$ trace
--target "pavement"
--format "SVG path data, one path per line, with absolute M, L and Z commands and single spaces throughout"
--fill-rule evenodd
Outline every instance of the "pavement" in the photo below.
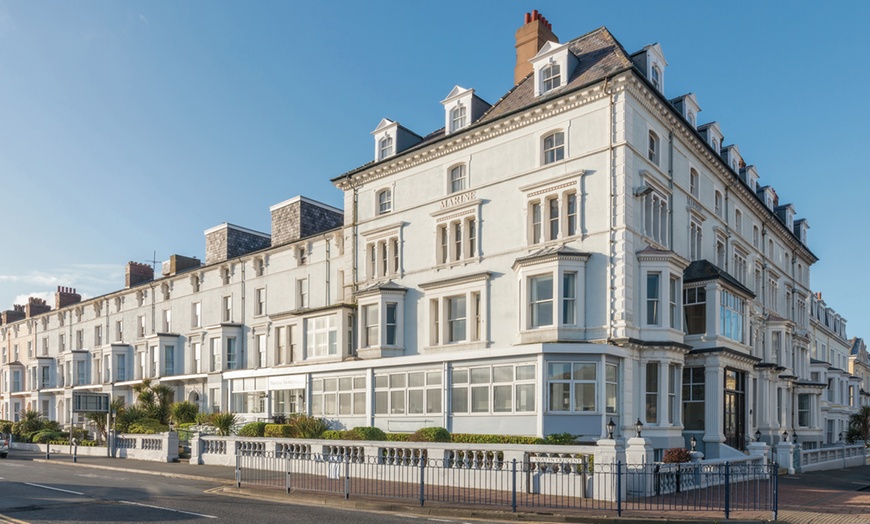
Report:
M 192 465 L 186 462 L 164 463 L 104 457 L 78 457 L 75 463 L 70 455 L 54 455 L 47 461 L 44 455 L 35 452 L 13 451 L 20 458 L 28 457 L 37 462 L 49 462 L 68 467 L 79 467 L 163 476 L 208 482 L 218 484 L 210 492 L 234 496 L 262 498 L 296 504 L 319 505 L 369 511 L 383 511 L 452 518 L 534 522 L 611 522 L 623 524 L 639 523 L 696 522 L 721 522 L 725 516 L 719 512 L 690 512 L 686 511 L 658 512 L 651 518 L 649 513 L 616 517 L 615 512 L 592 510 L 548 510 L 544 512 L 520 511 L 516 513 L 495 508 L 489 509 L 478 505 L 442 504 L 427 503 L 426 508 L 413 504 L 360 497 L 356 497 L 346 500 L 340 495 L 301 493 L 286 494 L 283 490 L 256 487 L 237 488 L 235 481 L 235 470 L 230 466 Z M 779 508 L 778 521 L 793 524 L 870 524 L 870 465 L 843 469 L 806 473 L 798 475 L 779 475 Z M 772 519 L 771 511 L 755 512 L 732 512 L 731 523 L 766 522 Z

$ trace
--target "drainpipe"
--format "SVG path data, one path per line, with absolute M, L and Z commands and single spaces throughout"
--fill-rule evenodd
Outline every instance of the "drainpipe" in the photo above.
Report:
M 353 193 L 352 216 L 352 235 L 353 239 L 352 246 L 353 291 L 356 292 L 358 289 L 358 265 L 358 198 L 359 187 L 352 181 L 351 182 Z
M 605 81 L 604 90 L 609 96 L 609 149 L 608 160 L 611 183 L 610 192 L 609 241 L 609 257 L 607 269 L 607 284 L 608 322 L 607 341 L 613 340 L 614 332 L 614 322 L 615 312 L 614 303 L 616 247 L 614 220 L 616 209 L 616 184 L 614 135 L 615 137 L 614 96 L 610 83 L 612 78 L 608 77 Z
M 673 200 L 674 180 L 673 173 L 674 139 L 673 130 L 669 130 L 668 135 L 668 169 L 669 187 L 670 193 L 668 197 L 668 246 L 672 251 L 674 246 L 673 237 L 673 213 L 674 205 Z

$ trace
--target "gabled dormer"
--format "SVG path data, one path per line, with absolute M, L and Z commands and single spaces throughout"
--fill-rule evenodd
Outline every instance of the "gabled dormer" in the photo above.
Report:
M 704 124 L 698 127 L 698 132 L 703 136 L 705 140 L 713 149 L 716 153 L 721 155 L 722 142 L 724 137 L 721 131 L 719 124 L 715 121 L 710 123 Z
M 801 218 L 794 221 L 794 231 L 795 235 L 799 238 L 802 244 L 807 245 L 808 230 L 810 227 L 806 219 Z
M 768 209 L 772 211 L 774 210 L 777 203 L 777 197 L 774 189 L 770 186 L 764 186 L 756 189 L 756 193 Z
M 757 190 L 757 185 L 759 177 L 756 167 L 753 165 L 749 165 L 740 170 L 740 175 L 742 179 L 746 182 L 750 189 L 754 192 Z
M 787 204 L 776 206 L 774 211 L 777 216 L 783 223 L 789 231 L 794 231 L 794 222 L 795 210 L 792 204 Z
M 372 133 L 374 137 L 374 145 L 375 149 L 374 156 L 375 161 L 379 161 L 393 156 L 413 146 L 422 141 L 422 137 L 405 128 L 398 123 L 384 118 Z
M 737 146 L 733 144 L 723 148 L 721 152 L 723 159 L 726 163 L 734 172 L 739 174 L 742 165 L 744 165 L 743 159 Z
M 689 93 L 671 100 L 671 102 L 674 106 L 690 124 L 694 130 L 697 126 L 697 116 L 701 110 L 694 93 Z
M 462 129 L 470 125 L 482 116 L 491 106 L 486 101 L 475 95 L 474 89 L 466 89 L 456 85 L 448 95 L 441 103 L 444 107 L 445 111 L 445 134 L 449 134 Z
M 640 70 L 660 93 L 664 93 L 664 76 L 667 63 L 664 57 L 661 47 L 658 43 L 645 46 L 645 47 L 631 56 L 632 61 L 636 67 Z
M 567 44 L 560 44 L 556 42 L 548 41 L 530 61 L 534 72 L 534 93 L 536 97 L 565 86 L 571 77 L 577 64 L 577 58 L 569 50 Z

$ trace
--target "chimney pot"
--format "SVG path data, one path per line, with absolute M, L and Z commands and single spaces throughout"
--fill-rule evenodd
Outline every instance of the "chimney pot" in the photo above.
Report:
M 516 85 L 532 72 L 530 61 L 548 41 L 559 42 L 558 38 L 552 31 L 552 25 L 537 10 L 533 10 L 531 14 L 526 13 L 526 23 L 515 32 L 516 61 L 514 79 Z

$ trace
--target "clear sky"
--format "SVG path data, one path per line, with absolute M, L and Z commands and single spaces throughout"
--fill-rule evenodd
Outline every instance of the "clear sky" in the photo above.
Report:
M 867 173 L 870 68 L 864 60 L 870 47 L 870 2 L 734 1 L 729 2 L 575 1 L 253 1 L 0 1 L 0 311 L 35 295 L 51 299 L 57 286 L 70 286 L 89 298 L 124 287 L 124 263 L 179 254 L 204 258 L 204 230 L 224 222 L 269 232 L 269 206 L 300 194 L 341 208 L 343 195 L 328 180 L 372 159 L 372 129 L 386 116 L 423 135 L 444 125 L 441 101 L 457 83 L 494 104 L 513 85 L 514 35 L 526 11 L 541 10 L 563 42 L 605 25 L 630 53 L 658 41 L 667 57 L 666 96 L 694 92 L 703 110 L 698 122 L 719 121 L 728 143 L 736 143 L 747 162 L 758 167 L 762 184 L 774 185 L 782 203 L 791 202 L 811 226 L 809 245 L 820 260 L 812 269 L 812 288 L 848 320 L 847 335 L 870 338 L 867 219 L 857 212 L 868 207 L 870 188 Z

